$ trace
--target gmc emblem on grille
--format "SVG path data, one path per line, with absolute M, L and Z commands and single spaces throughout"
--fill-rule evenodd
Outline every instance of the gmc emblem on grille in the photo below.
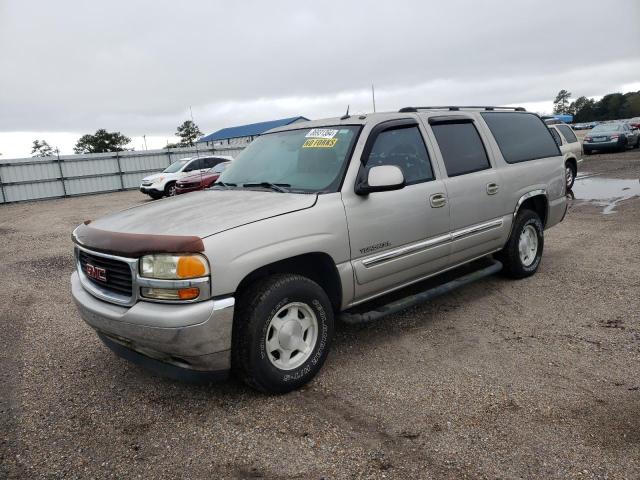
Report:
M 97 267 L 87 263 L 85 269 L 86 267 L 86 272 L 87 276 L 96 280 L 103 282 L 107 282 L 106 270 L 103 268 Z

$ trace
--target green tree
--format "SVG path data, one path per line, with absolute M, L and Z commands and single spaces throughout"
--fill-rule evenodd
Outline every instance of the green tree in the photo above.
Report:
M 53 156 L 55 151 L 45 140 L 41 141 L 37 139 L 33 141 L 32 149 L 31 153 L 33 157 L 44 157 Z
M 188 146 L 193 146 L 196 140 L 203 135 L 198 126 L 191 120 L 187 120 L 181 125 L 177 127 L 176 136 L 180 137 L 181 139 L 178 145 L 183 147 Z
M 84 135 L 79 139 L 74 148 L 74 152 L 78 154 L 83 153 L 98 153 L 123 151 L 125 146 L 132 140 L 119 132 L 108 132 L 104 129 L 98 129 L 94 135 L 89 134 Z
M 625 100 L 621 110 L 622 116 L 627 118 L 638 117 L 640 116 L 640 91 L 638 92 L 632 92 L 625 94 Z
M 569 113 L 569 100 L 571 96 L 571 92 L 563 89 L 558 92 L 558 93 L 554 101 L 554 113 L 559 114 L 565 114 Z

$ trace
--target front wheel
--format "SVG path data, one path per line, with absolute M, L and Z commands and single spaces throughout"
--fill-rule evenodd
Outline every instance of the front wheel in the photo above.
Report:
M 540 264 L 544 245 L 543 226 L 538 214 L 531 210 L 525 209 L 519 212 L 514 222 L 513 229 L 505 247 L 496 257 L 503 262 L 504 267 L 503 272 L 509 277 L 518 279 L 527 277 L 535 274 Z
M 255 283 L 239 296 L 239 307 L 234 318 L 232 356 L 232 367 L 237 376 L 250 386 L 264 392 L 273 393 L 286 393 L 307 383 L 319 372 L 328 354 L 334 331 L 334 319 L 331 304 L 325 292 L 318 284 L 307 278 L 296 274 L 277 274 Z
M 165 187 L 165 196 L 170 197 L 172 197 L 176 195 L 176 183 L 174 182 L 169 182 Z

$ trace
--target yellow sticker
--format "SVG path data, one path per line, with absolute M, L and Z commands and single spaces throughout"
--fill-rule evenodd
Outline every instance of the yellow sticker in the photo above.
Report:
M 337 138 L 310 138 L 305 141 L 302 147 L 305 148 L 331 148 L 335 146 L 338 140 Z

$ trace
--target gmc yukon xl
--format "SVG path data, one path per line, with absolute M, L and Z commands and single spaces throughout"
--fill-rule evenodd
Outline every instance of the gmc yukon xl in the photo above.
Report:
M 80 225 L 73 233 L 77 269 L 71 279 L 72 294 L 82 316 L 105 344 L 121 356 L 166 375 L 197 379 L 223 376 L 230 370 L 250 385 L 265 392 L 284 393 L 305 384 L 318 373 L 330 350 L 335 320 L 367 321 L 431 297 L 430 290 L 396 301 L 371 312 L 361 313 L 367 302 L 404 287 L 480 259 L 491 263 L 479 273 L 490 274 L 500 269 L 511 278 L 523 278 L 536 273 L 543 253 L 544 231 L 562 220 L 566 212 L 564 159 L 542 118 L 521 108 L 481 107 L 406 107 L 395 113 L 379 113 L 306 122 L 273 130 L 250 143 L 210 189 L 139 206 Z M 459 278 L 432 291 L 441 292 L 465 282 Z

